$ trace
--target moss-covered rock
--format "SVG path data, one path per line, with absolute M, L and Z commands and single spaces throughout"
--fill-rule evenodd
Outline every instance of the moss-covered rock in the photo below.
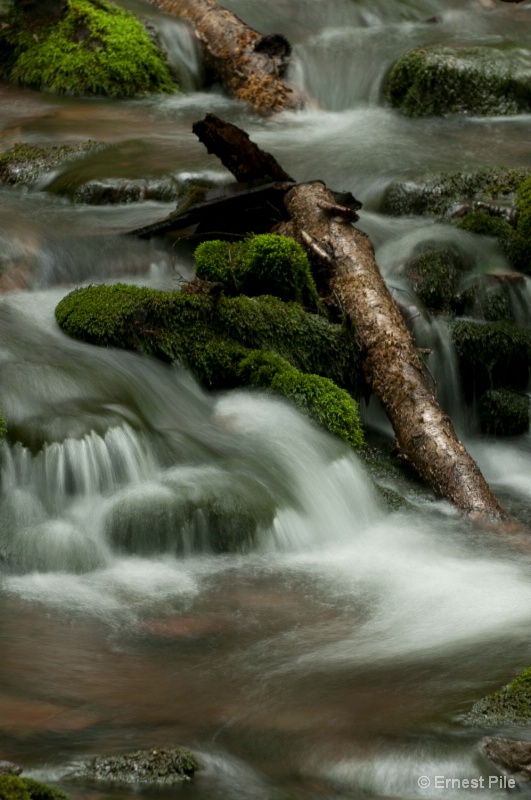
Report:
M 207 388 L 233 388 L 247 381 L 262 385 L 250 379 L 252 370 L 241 368 L 241 362 L 258 349 L 285 358 L 284 374 L 290 365 L 293 372 L 284 375 L 282 394 L 293 397 L 303 395 L 302 386 L 306 377 L 307 407 L 332 430 L 334 414 L 339 415 L 343 394 L 333 396 L 337 409 L 324 412 L 325 397 L 320 410 L 316 376 L 330 379 L 348 391 L 357 391 L 361 379 L 353 331 L 342 325 L 330 323 L 321 316 L 307 313 L 297 303 L 285 303 L 274 297 L 213 297 L 209 295 L 159 291 L 119 284 L 112 286 L 92 286 L 70 292 L 57 306 L 56 319 L 61 328 L 71 336 L 94 344 L 132 349 L 170 361 L 177 359 L 189 367 Z M 360 439 L 349 433 L 351 422 L 346 422 L 345 435 L 350 444 Z M 350 399 L 344 413 L 351 414 L 355 402 Z M 318 384 L 328 389 L 331 397 L 334 393 L 328 384 Z M 337 416 L 337 433 L 341 426 Z M 282 371 L 279 365 L 275 373 Z
M 495 115 L 525 113 L 531 109 L 531 59 L 527 50 L 516 46 L 500 48 L 484 45 L 480 47 L 436 46 L 413 50 L 400 57 L 391 69 L 387 82 L 386 95 L 391 105 L 409 116 L 421 116 L 466 113 L 477 115 Z
M 520 184 L 531 176 L 531 170 L 523 168 L 513 169 L 501 167 L 478 170 L 473 172 L 440 173 L 426 176 L 420 180 L 399 181 L 391 184 L 387 190 L 382 202 L 382 211 L 394 216 L 411 215 L 429 215 L 441 218 L 449 218 L 462 204 L 469 204 L 473 201 L 490 205 L 493 210 L 499 208 L 499 216 L 511 216 L 516 201 L 515 196 Z M 478 210 L 471 204 L 470 211 Z M 490 232 L 486 235 L 498 235 Z M 492 220 L 497 218 L 491 215 Z
M 66 0 L 66 10 L 58 21 L 39 15 L 26 14 L 16 5 L 0 35 L 0 49 L 3 53 L 0 63 L 0 74 L 3 78 L 36 88 L 60 93 L 105 95 L 126 97 L 146 93 L 174 92 L 176 87 L 163 54 L 154 44 L 138 20 L 128 12 L 104 0 Z
M 319 306 L 319 299 L 306 254 L 300 245 L 293 239 L 273 234 L 259 234 L 241 242 L 232 243 L 225 241 L 213 240 L 202 243 L 196 250 L 194 254 L 197 275 L 203 279 L 222 282 L 229 294 L 244 294 L 249 296 L 270 295 L 276 296 L 285 301 L 294 301 L 315 309 Z
M 465 718 L 466 723 L 476 725 L 496 726 L 507 724 L 529 724 L 531 720 L 531 668 L 528 668 L 500 690 L 493 693 L 475 703 L 470 712 Z
M 11 774 L 0 774 L 0 800 L 68 800 L 67 795 L 59 790 L 48 786 L 38 781 L 29 778 L 25 778 Z
M 309 414 L 332 433 L 337 435 L 357 450 L 364 442 L 357 404 L 350 395 L 327 378 L 312 374 L 305 374 L 296 369 L 278 354 L 256 350 L 240 362 L 238 372 L 246 384 L 269 389 L 291 400 L 303 411 Z
M 510 388 L 524 391 L 528 383 L 531 360 L 531 331 L 505 322 L 485 323 L 458 321 L 452 326 L 452 338 L 460 365 L 465 393 L 470 398 L 482 394 L 489 389 Z
M 479 418 L 482 432 L 498 436 L 510 436 L 525 433 L 529 428 L 529 417 L 530 401 L 528 395 L 512 392 L 506 389 L 488 390 L 479 401 Z
M 430 311 L 439 312 L 451 312 L 456 310 L 459 280 L 464 267 L 463 261 L 458 251 L 454 248 L 447 247 L 442 249 L 427 249 L 415 256 L 406 264 L 404 272 L 417 296 Z
M 98 780 L 121 783 L 132 783 L 171 784 L 189 780 L 200 767 L 198 760 L 191 752 L 179 747 L 172 747 L 137 751 L 113 757 L 98 757 L 92 760 L 85 768 L 85 776 Z
M 0 182 L 8 185 L 31 186 L 37 182 L 40 177 L 58 166 L 70 160 L 76 160 L 88 153 L 103 147 L 102 145 L 92 141 L 88 141 L 75 145 L 63 145 L 41 146 L 22 143 L 18 143 L 0 155 Z

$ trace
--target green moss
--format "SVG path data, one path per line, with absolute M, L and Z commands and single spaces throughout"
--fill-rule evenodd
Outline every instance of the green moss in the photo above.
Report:
M 502 49 L 487 46 L 466 48 L 435 46 L 411 51 L 399 58 L 392 68 L 388 77 L 386 94 L 390 104 L 410 116 L 443 115 L 457 113 L 469 113 L 479 115 L 491 115 L 510 114 L 529 111 L 531 107 L 531 71 L 529 61 L 521 49 L 510 47 Z
M 486 433 L 498 436 L 510 436 L 525 433 L 529 428 L 529 417 L 530 401 L 528 395 L 515 393 L 506 389 L 488 390 L 479 401 L 479 413 L 481 430 Z
M 273 234 L 259 234 L 239 243 L 231 243 L 223 241 L 210 241 L 200 244 L 194 254 L 197 274 L 204 279 L 224 282 L 228 294 L 245 294 L 249 296 L 270 295 L 276 296 L 286 301 L 295 301 L 314 309 L 319 306 L 319 299 L 306 254 L 300 245 L 293 239 Z
M 31 800 L 31 797 L 23 780 L 18 776 L 10 774 L 3 775 L 0 775 L 0 800 Z
M 489 695 L 476 703 L 465 720 L 468 724 L 481 725 L 500 725 L 512 723 L 521 724 L 528 724 L 531 720 L 531 668 L 524 671 L 511 682 L 500 690 Z
M 358 441 L 353 433 L 352 410 L 355 405 L 347 391 L 356 391 L 361 380 L 354 334 L 347 326 L 330 323 L 321 316 L 307 313 L 299 304 L 285 303 L 274 297 L 214 297 L 202 294 L 170 293 L 119 284 L 114 286 L 92 286 L 70 292 L 57 306 L 56 319 L 61 328 L 70 335 L 94 344 L 132 349 L 170 361 L 176 359 L 188 366 L 207 388 L 231 388 L 251 380 L 251 371 L 242 368 L 240 363 L 255 351 L 267 351 L 271 357 L 276 353 L 286 367 L 278 381 L 271 388 L 293 399 L 306 397 L 305 403 L 317 419 L 337 433 L 344 424 L 345 438 L 352 443 Z M 343 412 L 348 416 L 343 423 L 340 418 Z M 326 387 L 328 398 L 323 393 Z
M 460 364 L 464 387 L 469 399 L 475 395 L 480 394 L 489 389 L 508 388 L 525 390 L 529 377 L 529 367 L 531 363 L 531 331 L 505 322 L 491 323 L 482 323 L 458 321 L 452 327 L 452 338 Z
M 99 757 L 94 759 L 86 767 L 85 774 L 89 777 L 99 780 L 110 781 L 122 783 L 144 783 L 169 784 L 189 780 L 200 767 L 198 760 L 191 752 L 179 747 L 172 747 L 138 751 L 113 757 Z
M 431 249 L 412 258 L 406 265 L 405 273 L 419 298 L 429 310 L 437 312 L 449 312 L 455 310 L 457 289 L 460 275 L 464 267 L 460 254 L 453 248 Z
M 239 373 L 246 384 L 269 389 L 291 400 L 304 412 L 309 414 L 332 433 L 337 435 L 353 447 L 357 449 L 363 446 L 364 441 L 357 404 L 347 392 L 334 384 L 331 380 L 315 375 L 302 373 L 277 354 L 261 351 L 254 351 L 239 364 Z
M 513 234 L 513 228 L 509 223 L 501 218 L 481 211 L 474 211 L 461 218 L 458 223 L 458 227 L 464 230 L 482 235 L 503 239 L 507 238 Z
M 13 15 L 6 35 L 9 53 L 4 60 L 3 73 L 6 78 L 33 87 L 61 93 L 109 95 L 126 97 L 149 92 L 171 92 L 177 89 L 171 78 L 168 66 L 161 52 L 153 43 L 139 21 L 129 13 L 104 0 L 67 0 L 67 12 L 56 24 L 46 24 L 37 31 L 29 29 L 24 14 Z

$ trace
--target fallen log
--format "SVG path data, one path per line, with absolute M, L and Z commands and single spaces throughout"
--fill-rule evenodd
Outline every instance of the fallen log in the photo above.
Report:
M 448 500 L 468 515 L 480 519 L 505 519 L 505 515 L 476 464 L 457 437 L 450 419 L 441 409 L 429 384 L 414 343 L 379 271 L 371 242 L 365 234 L 355 228 L 345 214 L 335 212 L 336 198 L 321 181 L 293 186 L 284 199 L 291 219 L 276 230 L 296 239 L 329 270 L 330 291 L 337 297 L 344 314 L 350 318 L 357 332 L 367 382 L 380 399 L 394 429 L 400 452 L 437 495 Z M 234 162 L 241 161 L 248 135 L 241 131 L 242 151 L 234 155 Z M 216 138 L 210 125 L 208 147 L 211 152 L 216 152 Z M 218 145 L 226 158 L 227 139 L 225 134 Z M 234 127 L 231 146 L 238 148 L 238 129 Z M 272 169 L 268 158 L 266 169 Z
M 205 63 L 230 95 L 249 103 L 260 113 L 269 114 L 285 110 L 301 109 L 305 104 L 303 96 L 283 79 L 291 53 L 291 45 L 282 35 L 276 34 L 263 36 L 248 26 L 233 13 L 223 8 L 214 0 L 148 0 L 151 4 L 164 11 L 192 23 L 201 46 Z

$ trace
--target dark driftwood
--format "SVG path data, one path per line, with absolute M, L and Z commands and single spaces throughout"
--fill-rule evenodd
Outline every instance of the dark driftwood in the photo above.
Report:
M 356 229 L 343 213 L 333 214 L 333 207 L 338 201 L 322 182 L 294 185 L 286 196 L 286 206 L 291 220 L 280 229 L 299 241 L 316 258 L 326 265 L 329 274 L 330 290 L 338 299 L 343 312 L 352 320 L 357 332 L 367 381 L 381 401 L 393 426 L 400 451 L 437 495 L 447 499 L 467 514 L 479 519 L 505 519 L 505 515 L 489 488 L 478 467 L 456 435 L 449 417 L 442 411 L 428 382 L 413 341 L 379 271 L 371 242 L 366 235 Z M 235 162 L 240 162 L 248 139 L 247 135 L 239 131 L 243 151 L 233 156 Z M 234 128 L 230 146 L 238 147 L 238 129 Z M 227 142 L 224 135 L 219 147 L 225 159 Z M 216 138 L 210 137 L 210 152 L 216 152 Z M 272 169 L 269 157 L 265 169 Z
M 290 182 L 277 181 L 249 188 L 245 185 L 236 187 L 235 191 L 186 206 L 182 212 L 178 207 L 176 211 L 164 219 L 128 232 L 129 235 L 134 235 L 144 239 L 166 236 L 177 238 L 190 234 L 190 227 L 194 227 L 194 234 L 245 234 L 250 231 L 261 233 L 269 231 L 272 226 L 288 217 L 283 200 L 285 194 L 294 184 Z
M 228 93 L 250 104 L 260 113 L 269 114 L 287 109 L 297 109 L 304 106 L 304 101 L 300 93 L 283 79 L 292 49 L 286 39 L 280 35 L 263 36 L 248 26 L 233 13 L 223 8 L 214 0 L 148 0 L 156 7 L 192 23 L 201 46 L 206 65 L 216 76 Z
M 233 125 L 225 122 L 215 115 L 208 113 L 202 121 L 194 123 L 192 130 L 204 145 L 209 153 L 214 153 L 239 182 L 244 182 L 257 180 L 264 181 L 286 181 L 293 182 L 293 178 L 285 172 L 275 159 L 268 153 L 260 149 L 255 143 L 251 141 L 247 133 Z

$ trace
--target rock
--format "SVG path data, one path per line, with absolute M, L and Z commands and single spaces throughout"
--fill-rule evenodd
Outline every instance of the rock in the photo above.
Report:
M 518 781 L 526 783 L 531 782 L 531 743 L 529 742 L 492 737 L 484 737 L 481 743 L 481 747 L 486 756 L 497 766 L 514 776 Z
M 60 93 L 87 95 L 131 96 L 147 93 L 174 92 L 176 88 L 164 55 L 151 39 L 141 23 L 130 13 L 105 0 L 67 0 L 57 20 L 29 9 L 25 14 L 21 3 L 15 4 L 0 31 L 0 77 L 32 87 Z
M 401 181 L 393 183 L 389 186 L 383 199 L 381 211 L 394 216 L 409 215 L 429 215 L 448 220 L 457 212 L 466 204 L 470 212 L 480 210 L 473 204 L 480 202 L 489 205 L 491 213 L 495 207 L 499 210 L 498 216 L 510 218 L 514 214 L 515 194 L 519 186 L 531 176 L 531 169 L 488 168 L 470 172 L 451 172 L 428 175 L 418 180 Z
M 530 398 L 525 394 L 520 394 L 504 389 L 489 390 L 484 394 L 479 403 L 479 418 L 482 432 L 493 435 L 502 436 L 511 436 L 526 433 L 529 427 Z
M 425 116 L 464 113 L 476 115 L 505 115 L 530 112 L 531 108 L 531 56 L 528 50 L 517 46 L 500 48 L 485 45 L 480 47 L 450 47 L 436 46 L 413 50 L 400 57 L 392 68 L 387 82 L 386 95 L 391 105 L 409 116 Z
M 62 145 L 44 146 L 32 145 L 19 142 L 0 155 L 0 182 L 14 186 L 32 186 L 45 174 L 52 171 L 59 165 L 71 160 L 78 159 L 88 153 L 104 147 L 96 142 L 89 140 L 75 145 Z
M 415 293 L 426 307 L 433 312 L 450 312 L 459 310 L 457 301 L 458 287 L 460 276 L 464 269 L 463 259 L 455 248 L 448 247 L 440 248 L 426 249 L 411 258 L 405 266 L 404 273 L 410 282 Z
M 99 780 L 121 783 L 136 783 L 169 784 L 189 780 L 200 766 L 198 761 L 192 753 L 182 748 L 176 747 L 170 747 L 136 751 L 117 756 L 95 758 L 85 767 L 84 776 Z
M 488 695 L 475 703 L 470 712 L 463 720 L 467 724 L 485 726 L 494 726 L 510 724 L 531 724 L 531 668 L 528 668 L 500 690 Z
M 528 329 L 506 322 L 490 322 L 484 323 L 459 320 L 452 326 L 452 338 L 460 366 L 465 394 L 470 399 L 492 388 L 497 389 L 508 388 L 525 392 L 529 378 L 529 369 L 531 365 L 531 333 Z
M 19 775 L 23 772 L 23 768 L 16 764 L 12 762 L 5 760 L 0 760 L 0 774 L 10 774 Z

